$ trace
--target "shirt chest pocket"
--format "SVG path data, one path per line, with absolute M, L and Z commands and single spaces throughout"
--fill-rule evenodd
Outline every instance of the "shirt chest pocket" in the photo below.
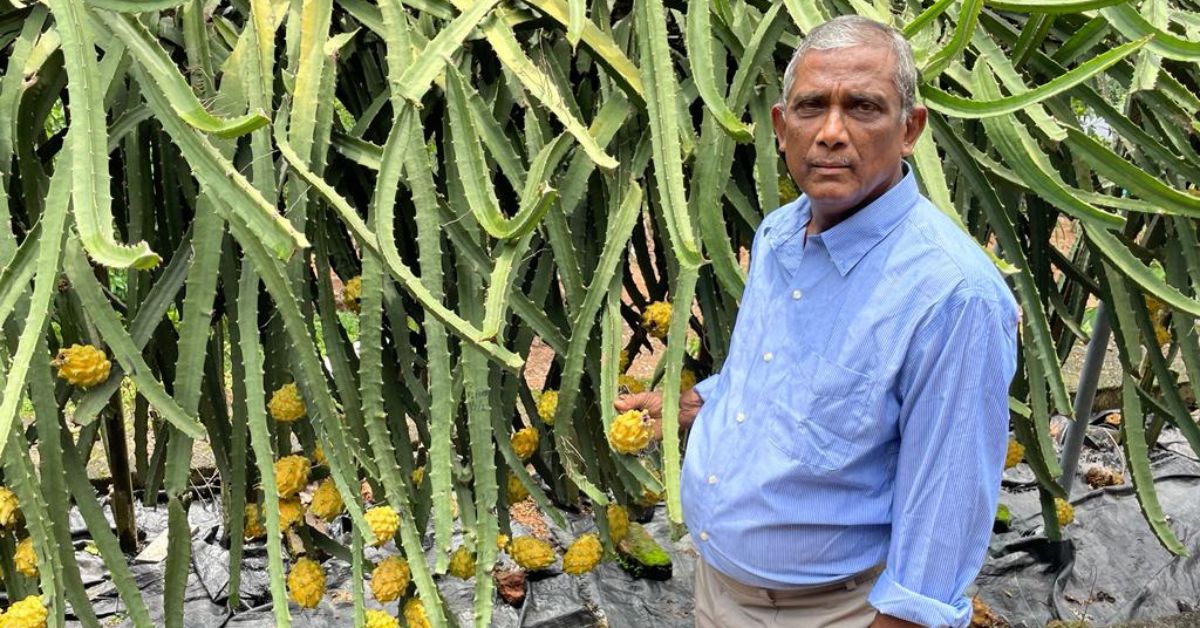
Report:
M 816 353 L 808 353 L 790 361 L 779 392 L 769 404 L 771 415 L 770 437 L 772 444 L 802 466 L 813 471 L 834 471 L 844 467 L 861 444 L 869 421 L 865 414 L 873 385 L 869 376 L 839 364 Z

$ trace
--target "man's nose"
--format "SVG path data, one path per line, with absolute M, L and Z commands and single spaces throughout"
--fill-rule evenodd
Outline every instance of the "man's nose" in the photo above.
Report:
M 836 107 L 831 107 L 828 111 L 822 122 L 821 126 L 816 137 L 816 142 L 823 147 L 830 149 L 838 148 L 847 143 L 846 129 L 844 124 L 843 115 L 840 109 Z

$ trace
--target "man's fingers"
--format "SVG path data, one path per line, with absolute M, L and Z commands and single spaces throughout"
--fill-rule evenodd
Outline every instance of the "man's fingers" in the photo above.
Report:
M 646 402 L 645 393 L 626 393 L 618 395 L 614 402 L 614 408 L 619 412 L 625 412 L 636 409 L 644 409 Z
M 628 393 L 619 395 L 614 401 L 614 408 L 619 412 L 627 412 L 633 410 L 641 410 L 649 413 L 653 417 L 658 419 L 661 415 L 661 399 L 658 392 L 642 392 L 640 393 Z

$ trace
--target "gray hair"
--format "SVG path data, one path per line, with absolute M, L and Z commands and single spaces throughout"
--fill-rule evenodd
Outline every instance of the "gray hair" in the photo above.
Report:
M 848 15 L 832 19 L 814 28 L 797 47 L 786 69 L 780 102 L 785 104 L 794 82 L 796 69 L 802 56 L 810 50 L 824 50 L 867 45 L 889 45 L 896 60 L 894 82 L 901 99 L 902 114 L 907 118 L 911 113 L 915 104 L 915 95 L 917 80 L 917 70 L 911 46 L 899 30 L 868 18 L 856 15 Z

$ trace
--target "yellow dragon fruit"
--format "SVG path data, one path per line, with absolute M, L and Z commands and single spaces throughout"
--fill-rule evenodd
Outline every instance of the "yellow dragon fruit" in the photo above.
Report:
M 1055 505 L 1056 515 L 1059 526 L 1066 526 L 1074 521 L 1074 510 L 1072 505 L 1067 501 L 1061 498 L 1055 498 Z
M 343 302 L 346 308 L 356 313 L 360 312 L 361 284 L 361 276 L 355 276 L 347 281 L 343 287 Z
M 537 403 L 537 411 L 540 418 L 545 424 L 550 425 L 554 424 L 558 401 L 558 390 L 544 390 L 539 397 Z
M 399 527 L 399 515 L 394 509 L 388 506 L 377 506 L 368 510 L 364 516 L 374 538 L 373 546 L 381 546 L 394 537 Z
M 48 612 L 39 595 L 30 595 L 12 604 L 0 619 L 0 625 L 4 628 L 47 628 Z
M 399 620 L 386 612 L 381 610 L 374 609 L 366 610 L 365 617 L 365 628 L 400 628 Z
M 1005 470 L 1014 467 L 1021 462 L 1024 456 L 1025 450 L 1024 446 L 1014 439 L 1010 438 L 1008 445 L 1005 462 Z
M 331 478 L 325 478 L 314 492 L 309 508 L 313 515 L 325 521 L 331 521 L 344 511 L 344 503 Z
M 642 393 L 646 388 L 641 381 L 627 374 L 622 374 L 618 376 L 618 386 L 621 391 L 632 394 Z
M 301 558 L 292 567 L 287 577 L 287 582 L 290 598 L 303 608 L 313 608 L 318 605 L 325 592 L 326 583 L 325 574 L 321 566 L 314 560 L 307 558 Z
M 514 473 L 510 472 L 507 478 L 506 494 L 508 504 L 511 505 L 525 500 L 530 496 L 529 492 Z
M 306 415 L 306 408 L 303 400 L 295 383 L 288 383 L 276 390 L 268 403 L 268 409 L 272 418 L 280 422 L 289 423 L 298 420 Z
M 247 503 L 245 510 L 245 521 L 243 535 L 246 540 L 264 537 L 266 535 L 266 531 L 259 505 L 254 503 Z
M 69 347 L 61 349 L 51 364 L 58 369 L 58 376 L 70 384 L 86 388 L 91 388 L 104 382 L 108 379 L 111 369 L 111 364 L 103 350 L 93 345 L 86 345 L 74 344 Z
M 538 431 L 532 427 L 526 427 L 514 433 L 511 437 L 511 446 L 518 457 L 523 461 L 528 460 L 538 448 Z
M 531 536 L 520 536 L 510 542 L 508 550 L 509 554 L 518 565 L 529 571 L 536 571 L 548 568 L 555 562 L 556 556 L 552 547 L 546 542 Z
M 460 546 L 450 557 L 448 572 L 452 575 L 463 580 L 467 580 L 474 576 L 475 572 L 475 556 L 464 546 Z
M 18 499 L 15 493 L 6 487 L 0 486 L 0 526 L 7 529 L 13 528 L 19 521 L 21 517 L 21 512 Z
M 31 537 L 27 537 L 19 543 L 13 555 L 13 560 L 17 571 L 30 578 L 37 578 L 38 572 L 37 558 Z
M 672 306 L 670 302 L 658 301 L 652 303 L 647 306 L 642 315 L 642 326 L 651 335 L 660 339 L 666 338 L 669 329 L 672 312 Z
M 310 462 L 306 457 L 298 455 L 289 455 L 277 460 L 274 465 L 276 488 L 281 499 L 286 499 L 296 495 L 307 485 L 310 471 Z
M 426 611 L 422 602 L 419 598 L 410 598 L 404 605 L 403 612 L 408 628 L 431 628 L 431 624 L 428 618 Z
M 625 538 L 629 529 L 629 518 L 628 511 L 622 506 L 611 502 L 606 509 L 608 527 L 610 536 L 613 543 L 618 543 Z
M 597 536 L 593 534 L 586 534 L 581 536 L 569 546 L 563 557 L 563 571 L 568 574 L 575 575 L 581 575 L 594 569 L 600 562 L 603 555 L 603 548 Z
M 287 530 L 302 522 L 304 517 L 304 508 L 300 501 L 299 497 L 294 497 L 287 499 L 281 499 L 278 504 L 281 530 Z
M 370 586 L 375 599 L 382 603 L 390 602 L 399 599 L 407 589 L 411 578 L 410 568 L 405 560 L 395 556 L 389 556 L 378 563 L 372 573 Z
M 647 415 L 643 411 L 635 409 L 621 414 L 616 417 L 609 428 L 608 439 L 611 446 L 615 451 L 626 454 L 637 454 L 646 449 L 650 442 L 652 434 Z

